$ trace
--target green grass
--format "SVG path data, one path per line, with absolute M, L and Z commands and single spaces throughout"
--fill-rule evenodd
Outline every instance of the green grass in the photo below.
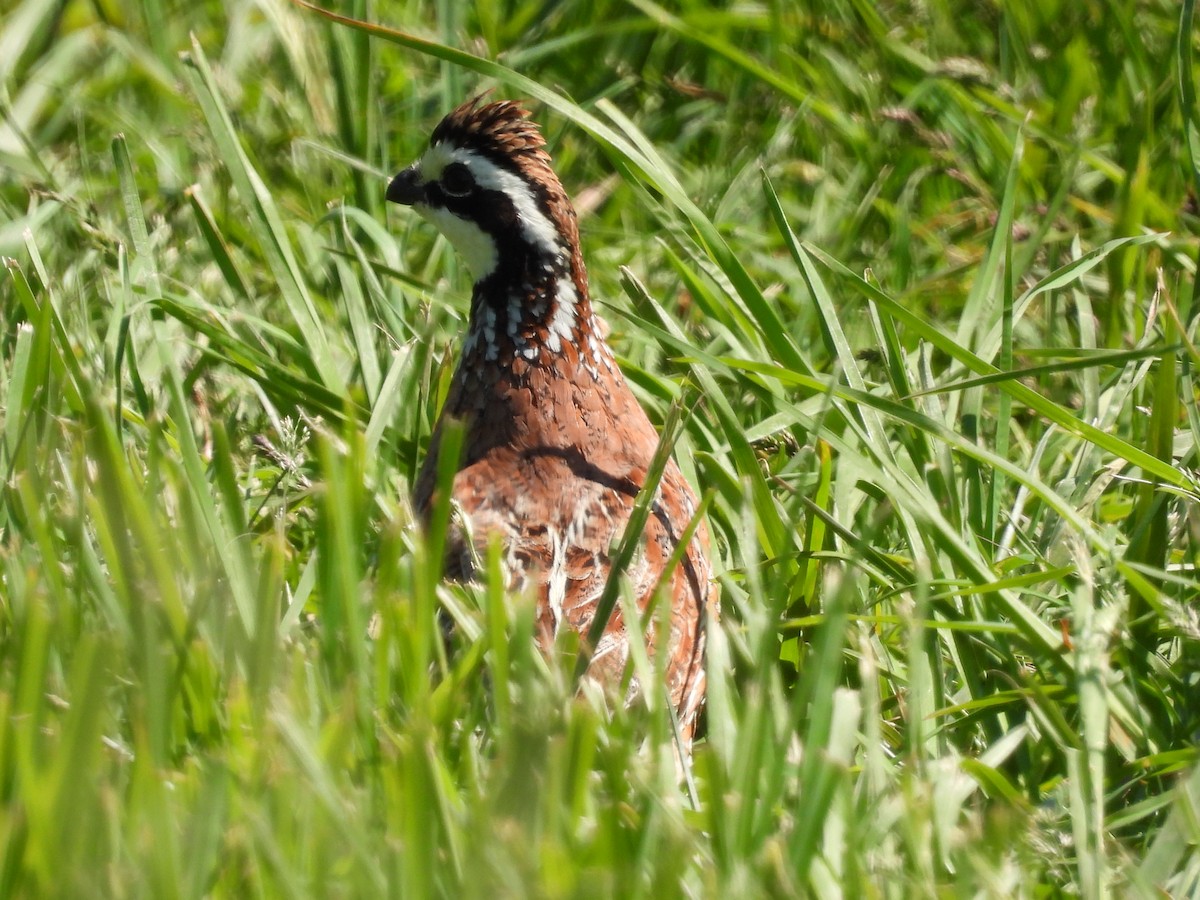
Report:
M 620 3 L 340 3 L 337 12 L 404 32 L 353 28 L 287 2 L 16 0 L 0 12 L 0 471 L 0 896 L 1086 896 L 1186 896 L 1200 889 L 1200 634 L 1196 273 L 1200 144 L 1192 2 L 962 4 Z M 580 200 L 585 256 L 624 371 L 659 425 L 678 417 L 676 458 L 708 500 L 724 617 L 710 635 L 708 725 L 688 779 L 678 779 L 665 704 L 627 710 L 574 690 L 572 646 L 548 660 L 534 649 L 530 606 L 491 583 L 469 589 L 440 584 L 438 542 L 415 529 L 407 494 L 447 385 L 470 290 L 465 270 L 425 223 L 383 203 L 384 177 L 415 157 L 440 115 L 479 88 L 531 101 L 568 189 Z

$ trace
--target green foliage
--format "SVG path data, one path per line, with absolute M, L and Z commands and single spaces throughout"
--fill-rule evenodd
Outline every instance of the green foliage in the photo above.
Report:
M 951 4 L 622 2 L 332 3 L 333 16 L 299 3 L 19 0 L 0 14 L 0 471 L 0 896 L 1028 896 L 1195 892 L 1200 886 L 1198 519 L 1195 263 L 1200 152 L 1192 2 Z M 710 638 L 707 734 L 681 778 L 664 703 L 625 709 L 573 681 L 578 645 L 546 658 L 534 650 L 530 604 L 498 587 L 442 585 L 438 534 L 424 541 L 405 498 L 447 385 L 470 284 L 443 239 L 382 199 L 385 177 L 416 155 L 436 119 L 471 91 L 529 98 L 581 210 L 585 255 L 624 370 L 708 503 L 724 613 Z

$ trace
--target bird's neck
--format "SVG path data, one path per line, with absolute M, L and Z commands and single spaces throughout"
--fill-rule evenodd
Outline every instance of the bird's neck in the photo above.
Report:
M 466 427 L 463 465 L 469 465 L 501 449 L 526 454 L 564 454 L 573 459 L 601 452 L 601 445 L 617 436 L 622 447 L 630 443 L 630 435 L 653 446 L 656 434 L 627 387 L 591 306 L 583 264 L 577 254 L 553 265 L 526 270 L 527 277 L 513 279 L 483 278 L 475 285 L 467 336 L 441 417 L 459 420 Z M 422 483 L 427 485 L 433 474 L 426 474 Z
M 586 272 L 578 252 L 565 250 L 552 256 L 501 255 L 504 262 L 474 285 L 469 323 L 458 375 L 465 379 L 484 377 L 487 381 L 506 375 L 520 379 L 533 370 L 543 370 L 558 377 L 576 378 L 612 359 L 598 330 L 591 306 Z

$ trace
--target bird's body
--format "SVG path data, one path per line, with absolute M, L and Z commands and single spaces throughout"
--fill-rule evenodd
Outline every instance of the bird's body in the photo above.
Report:
M 618 369 L 592 309 L 573 208 L 554 173 L 540 133 L 517 103 L 501 102 L 480 106 L 476 99 L 455 110 L 438 126 L 421 161 L 393 178 L 387 198 L 414 208 L 446 233 L 466 259 L 475 279 L 469 325 L 458 367 L 414 491 L 415 508 L 427 514 L 432 502 L 444 422 L 450 417 L 464 424 L 464 450 L 452 487 L 452 498 L 468 519 L 471 548 L 463 531 L 452 536 L 446 568 L 453 577 L 471 578 L 472 562 L 495 534 L 501 539 L 511 588 L 529 591 L 536 600 L 539 639 L 548 646 L 563 625 L 586 635 L 611 572 L 611 553 L 623 534 L 658 445 L 658 435 Z M 592 654 L 590 674 L 607 683 L 617 684 L 628 659 L 628 627 L 641 627 L 652 654 L 666 653 L 667 688 L 685 740 L 689 744 L 705 689 L 703 661 L 706 620 L 716 612 L 706 529 L 700 524 L 674 572 L 665 569 L 696 509 L 695 497 L 673 460 L 666 465 L 638 554 L 626 570 L 639 610 L 645 612 L 661 582 L 663 603 L 670 603 L 670 633 L 665 641 L 655 632 L 662 616 L 652 611 L 641 623 L 628 623 L 616 608 Z

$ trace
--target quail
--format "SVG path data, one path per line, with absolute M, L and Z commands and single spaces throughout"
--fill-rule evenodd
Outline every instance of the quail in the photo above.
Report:
M 492 535 L 500 537 L 509 587 L 534 597 L 538 640 L 548 648 L 563 627 L 587 635 L 610 574 L 614 548 L 624 533 L 636 498 L 645 481 L 660 438 L 619 370 L 593 309 L 574 208 L 555 173 L 541 132 L 518 102 L 474 99 L 448 114 L 435 129 L 421 158 L 389 181 L 386 199 L 411 208 L 438 228 L 461 254 L 474 280 L 468 325 L 456 371 L 414 488 L 415 510 L 427 516 L 433 500 L 444 423 L 450 418 L 462 422 L 463 446 L 450 497 L 470 525 L 449 536 L 446 566 L 449 576 L 467 581 Z M 701 522 L 672 572 L 665 571 L 697 508 L 695 495 L 672 459 L 662 475 L 637 553 L 626 571 L 641 621 L 629 623 L 618 605 L 591 653 L 589 676 L 617 685 L 629 658 L 629 628 L 639 628 L 653 657 L 665 654 L 666 687 L 686 750 L 690 745 L 705 693 L 705 628 L 718 612 L 706 529 Z M 659 583 L 670 617 L 648 610 Z M 634 678 L 630 696 L 643 689 Z M 669 635 L 657 633 L 668 619 Z

